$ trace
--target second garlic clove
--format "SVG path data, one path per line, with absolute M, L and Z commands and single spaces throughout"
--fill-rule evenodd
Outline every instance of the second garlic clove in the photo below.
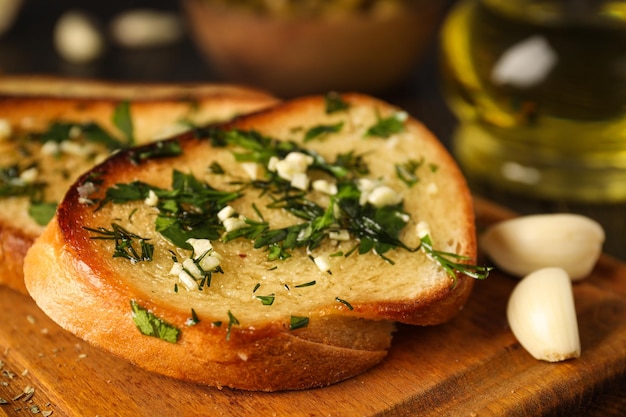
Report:
M 557 214 L 548 214 L 528 215 L 501 222 L 490 227 L 480 238 L 480 247 L 502 271 L 520 277 L 524 276 L 538 269 L 549 267 L 559 267 L 564 269 L 574 281 L 582 279 L 589 275 L 600 255 L 605 237 L 604 230 L 597 222 L 585 216 L 575 214 L 559 213 Z
M 178 41 L 183 37 L 184 33 L 183 23 L 175 13 L 167 12 L 149 8 L 143 9 L 128 10 L 115 17 L 110 25 L 112 37 L 122 46 L 130 48 L 144 48 L 165 46 L 173 44 Z
M 507 317 L 511 330 L 519 342 L 535 359 L 555 362 L 580 357 L 581 349 L 577 318 L 575 310 L 572 283 L 568 275 L 562 268 L 545 268 L 534 272 L 523 278 L 514 289 L 509 299 L 507 310 Z

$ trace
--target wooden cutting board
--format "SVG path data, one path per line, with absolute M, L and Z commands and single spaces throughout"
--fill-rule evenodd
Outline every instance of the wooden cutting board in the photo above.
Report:
M 426 328 L 405 326 L 399 328 L 388 356 L 379 366 L 362 375 L 330 387 L 299 392 L 259 393 L 217 389 L 185 383 L 152 374 L 90 346 L 61 329 L 43 314 L 30 298 L 0 287 L 0 396 L 6 403 L 0 405 L 0 415 L 87 416 L 311 416 L 386 416 L 409 415 L 436 416 L 568 415 L 614 381 L 626 376 L 626 265 L 609 257 L 602 257 L 590 278 L 575 285 L 574 291 L 582 343 L 582 358 L 555 364 L 536 361 L 516 341 L 507 326 L 504 309 L 515 280 L 495 271 L 486 281 L 477 282 L 471 299 L 462 313 L 447 325 Z M 477 199 L 476 208 L 479 228 L 513 214 Z

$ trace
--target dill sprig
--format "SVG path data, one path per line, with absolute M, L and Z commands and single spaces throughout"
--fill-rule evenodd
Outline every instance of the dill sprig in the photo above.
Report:
M 136 181 L 129 183 L 119 183 L 107 189 L 104 197 L 99 203 L 97 210 L 110 203 L 121 204 L 134 201 L 141 201 L 147 199 L 151 190 L 158 198 L 157 207 L 159 211 L 155 221 L 156 231 L 179 247 L 188 249 L 192 247 L 186 242 L 190 238 L 204 238 L 212 240 L 218 239 L 222 235 L 224 228 L 217 218 L 217 214 L 225 205 L 241 196 L 239 192 L 223 191 L 219 190 L 199 180 L 191 174 L 186 174 L 174 169 L 172 176 L 172 188 L 168 190 L 153 186 L 144 182 Z
M 103 227 L 91 228 L 84 226 L 84 229 L 96 234 L 96 236 L 92 236 L 91 239 L 98 240 L 114 240 L 115 246 L 113 257 L 119 257 L 127 259 L 134 264 L 143 261 L 151 261 L 154 248 L 152 244 L 148 243 L 148 239 L 128 231 L 117 223 L 111 223 L 111 231 Z M 138 241 L 139 250 L 135 247 Z
M 458 272 L 476 279 L 486 279 L 493 268 L 491 267 L 475 265 L 464 262 L 472 259 L 469 257 L 453 253 L 434 249 L 432 240 L 430 235 L 425 235 L 420 240 L 420 246 L 426 254 L 440 265 L 453 280 L 456 285 Z

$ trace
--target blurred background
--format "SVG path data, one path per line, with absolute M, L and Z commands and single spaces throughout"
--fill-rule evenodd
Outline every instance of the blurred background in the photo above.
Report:
M 122 1 L 114 0 L 88 2 L 77 0 L 48 1 L 44 0 L 0 0 L 0 5 L 4 3 L 21 3 L 13 21 L 0 38 L 0 71 L 4 73 L 30 73 L 136 81 L 192 81 L 205 80 L 213 78 L 210 67 L 205 65 L 186 33 L 176 39 L 172 43 L 147 47 L 123 47 L 112 39 L 110 26 L 115 18 L 128 11 L 140 9 L 170 13 L 182 19 L 178 0 L 130 1 Z M 107 44 L 97 57 L 87 62 L 71 62 L 61 56 L 55 45 L 54 33 L 59 20 L 69 11 L 79 11 L 87 14 L 95 20 L 95 25 Z

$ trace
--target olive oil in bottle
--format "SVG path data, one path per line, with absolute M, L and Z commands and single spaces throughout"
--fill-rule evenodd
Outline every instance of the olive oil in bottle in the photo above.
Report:
M 457 4 L 443 26 L 441 49 L 444 93 L 452 109 L 460 119 L 460 126 L 454 139 L 454 152 L 469 180 L 532 196 L 577 201 L 626 201 L 626 1 L 576 0 L 466 0 Z

